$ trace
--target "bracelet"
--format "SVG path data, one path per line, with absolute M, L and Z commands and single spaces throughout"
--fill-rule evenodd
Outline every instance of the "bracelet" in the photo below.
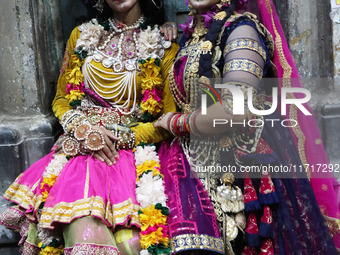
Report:
M 202 135 L 202 134 L 198 129 L 195 122 L 196 122 L 196 118 L 200 111 L 200 110 L 201 109 L 197 110 L 193 113 L 192 114 L 190 117 L 189 122 L 190 129 L 192 134 L 198 136 Z
M 180 136 L 188 135 L 190 132 L 189 133 L 190 128 L 187 128 L 185 123 L 186 121 L 186 117 L 187 119 L 188 114 L 182 114 L 177 120 L 175 124 L 175 126 L 176 126 Z
M 100 150 L 104 147 L 105 143 L 104 137 L 102 132 L 98 130 L 95 130 L 91 129 L 86 133 L 85 138 L 85 149 L 89 150 L 90 151 L 96 151 Z
M 117 124 L 114 124 L 110 125 L 106 125 L 106 129 L 107 129 L 114 133 L 115 136 L 119 138 L 119 140 L 115 142 L 115 145 L 117 149 L 130 149 L 134 147 L 135 139 L 135 134 L 131 129 L 121 125 Z
M 175 118 L 179 115 L 181 114 L 179 113 L 175 113 L 169 118 L 168 123 L 168 127 L 170 132 L 173 136 L 177 136 L 175 131 L 174 128 L 174 124 Z
M 178 113 L 172 113 L 169 117 L 167 121 L 167 126 L 169 131 L 170 129 L 170 123 L 172 119 L 175 115 L 180 114 Z
M 184 120 L 184 127 L 186 132 L 190 134 L 190 128 L 188 120 L 189 118 L 188 117 L 192 114 L 190 113 L 189 113 L 185 115 Z
M 67 137 L 62 143 L 62 147 L 63 151 L 66 155 L 71 157 L 76 156 L 80 153 L 80 143 L 75 139 L 71 137 Z
M 174 128 L 175 132 L 174 131 L 175 135 L 175 136 L 179 136 L 180 134 L 180 133 L 177 128 L 177 122 L 178 118 L 183 114 L 178 114 L 178 115 L 174 117 L 174 120 L 172 124 Z
M 70 134 L 72 134 L 77 127 L 77 126 L 81 125 L 85 121 L 89 123 L 86 118 L 86 117 L 81 111 L 75 110 L 70 110 L 64 114 L 61 120 L 61 123 L 65 133 Z
M 91 131 L 91 127 L 89 123 L 83 122 L 85 123 L 82 123 L 76 127 L 73 134 L 75 138 L 79 141 L 82 141 L 86 139 L 86 134 L 87 134 L 90 129 Z
M 116 148 L 119 149 L 130 149 L 134 147 L 135 139 L 135 133 L 131 131 L 132 132 L 126 132 L 118 131 L 118 136 L 119 140 L 116 143 Z

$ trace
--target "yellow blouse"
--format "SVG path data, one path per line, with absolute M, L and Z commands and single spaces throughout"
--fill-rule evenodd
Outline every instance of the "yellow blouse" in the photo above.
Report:
M 55 115 L 60 121 L 65 112 L 71 109 L 68 101 L 65 97 L 67 94 L 66 90 L 67 84 L 67 74 L 66 70 L 70 70 L 73 68 L 71 60 L 78 57 L 74 54 L 74 49 L 81 32 L 79 30 L 77 26 L 72 32 L 66 47 L 65 54 L 58 82 L 56 95 L 52 103 L 52 109 Z M 161 65 L 163 84 L 163 107 L 160 116 L 164 113 L 176 111 L 176 106 L 170 91 L 168 77 L 170 68 L 173 64 L 174 58 L 178 50 L 178 44 L 173 43 L 170 48 L 166 50 L 162 60 Z M 136 137 L 136 143 L 137 145 L 140 141 L 148 143 L 156 143 L 165 139 L 169 136 L 168 132 L 161 128 L 154 128 L 152 123 L 144 123 L 140 122 L 138 126 L 131 128 L 134 130 Z M 103 65 L 92 60 L 91 64 L 103 71 L 112 72 L 109 74 L 105 74 L 111 77 L 115 77 L 118 75 L 113 72 L 112 68 L 105 68 Z M 138 104 L 141 97 L 141 91 L 140 86 L 141 80 L 138 74 L 136 78 L 137 84 L 137 102 Z M 100 82 L 105 86 L 109 86 L 110 83 L 103 79 Z M 124 94 L 121 104 L 125 103 L 127 97 Z M 116 83 L 111 83 L 113 87 Z M 104 91 L 105 91 L 105 88 L 100 88 Z M 129 106 L 132 107 L 132 101 Z

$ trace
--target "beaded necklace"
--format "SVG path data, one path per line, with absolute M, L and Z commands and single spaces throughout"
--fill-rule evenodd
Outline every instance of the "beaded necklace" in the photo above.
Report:
M 126 26 L 120 23 L 117 24 L 114 19 L 109 19 L 110 28 L 114 31 L 109 31 L 106 40 L 98 48 L 94 55 L 94 60 L 97 62 L 102 62 L 103 66 L 107 68 L 112 67 L 115 72 L 121 72 L 125 69 L 131 71 L 138 69 L 138 64 L 136 48 L 137 42 L 138 41 L 137 36 L 139 32 L 138 28 L 140 27 L 140 24 L 144 22 L 144 18 L 142 15 L 134 24 L 130 26 Z M 114 36 L 120 34 L 119 39 L 117 43 L 113 43 L 112 40 Z M 123 57 L 122 53 L 126 53 Z M 124 42 L 125 43 L 124 47 L 122 47 Z M 124 41 L 124 37 L 126 40 Z

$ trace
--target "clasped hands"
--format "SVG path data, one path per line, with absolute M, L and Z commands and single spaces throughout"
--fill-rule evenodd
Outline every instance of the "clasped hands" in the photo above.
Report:
M 104 145 L 102 149 L 95 151 L 92 152 L 92 157 L 96 158 L 102 162 L 104 162 L 109 166 L 116 164 L 117 160 L 119 159 L 119 155 L 118 148 L 116 148 L 115 144 L 119 139 L 119 138 L 115 136 L 112 132 L 106 129 L 105 127 L 91 126 L 91 129 L 100 131 L 102 133 L 104 140 Z M 66 137 L 60 139 L 59 143 L 52 148 L 55 154 L 62 153 L 63 153 L 62 146 L 63 139 L 66 139 Z M 85 146 L 84 141 L 79 142 L 84 149 Z

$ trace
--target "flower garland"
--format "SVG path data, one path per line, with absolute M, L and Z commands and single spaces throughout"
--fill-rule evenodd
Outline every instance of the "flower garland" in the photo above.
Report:
M 166 205 L 167 197 L 165 194 L 165 189 L 163 183 L 163 176 L 160 172 L 159 158 L 156 151 L 156 147 L 153 145 L 148 145 L 142 143 L 135 148 L 136 172 L 137 170 L 136 193 L 137 200 L 140 204 L 142 209 L 138 211 L 141 224 L 141 244 L 142 248 L 141 255 L 145 255 L 170 254 L 170 249 L 168 245 L 169 241 L 168 234 L 168 228 L 166 224 L 167 216 L 170 212 L 168 207 Z
M 161 110 L 163 106 L 162 101 L 162 88 L 163 82 L 161 74 L 161 66 L 160 68 L 161 59 L 164 55 L 164 50 L 162 45 L 167 48 L 171 46 L 165 43 L 163 38 L 160 33 L 158 26 L 150 27 L 152 26 L 147 26 L 147 28 L 141 31 L 139 35 L 138 50 L 140 58 L 139 62 L 140 70 L 141 68 L 142 82 L 141 86 L 142 92 L 142 102 L 140 103 L 140 107 L 143 114 L 143 120 L 152 120 Z
M 81 67 L 83 63 L 83 60 L 79 58 L 76 54 L 71 54 L 71 60 L 70 58 L 71 65 L 74 69 L 66 69 L 66 79 L 68 84 L 66 90 L 67 94 L 65 97 L 68 101 L 71 106 L 76 106 L 81 105 L 81 101 L 83 97 L 85 94 L 83 90 L 84 86 L 83 79 L 84 79 L 83 75 L 81 71 Z
M 40 185 L 40 189 L 42 194 L 42 201 L 39 207 L 39 210 L 42 210 L 45 202 L 59 174 L 64 167 L 68 161 L 65 154 L 58 154 L 53 156 L 53 158 L 46 168 L 43 174 L 43 180 Z M 62 238 L 56 235 L 54 235 L 52 230 L 44 229 L 40 228 L 38 223 L 38 236 L 41 241 L 38 245 L 39 248 L 41 248 L 40 255 L 51 255 L 49 254 L 58 255 L 62 255 L 64 250 L 62 243 Z
M 79 27 L 81 33 L 74 50 L 73 54 L 71 54 L 70 63 L 71 69 L 66 69 L 67 91 L 66 89 L 67 94 L 65 97 L 68 101 L 71 106 L 80 106 L 82 98 L 85 96 L 84 90 L 84 84 L 83 82 L 84 78 L 81 70 L 84 60 L 88 55 L 93 54 L 95 48 L 99 42 L 100 37 L 103 31 L 108 29 L 108 22 L 99 24 L 98 19 L 92 19 L 91 21 L 83 24 Z

